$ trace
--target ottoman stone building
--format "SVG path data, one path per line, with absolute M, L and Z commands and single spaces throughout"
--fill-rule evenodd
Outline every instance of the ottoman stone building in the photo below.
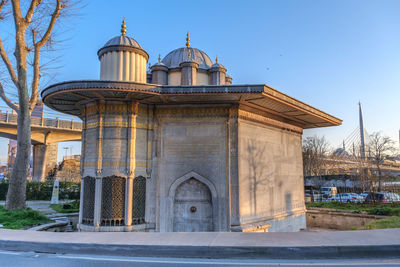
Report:
M 341 120 L 297 100 L 266 85 L 231 85 L 232 78 L 227 75 L 227 69 L 216 60 L 214 64 L 207 54 L 191 46 L 188 35 L 185 47 L 174 50 L 146 70 L 149 54 L 132 38 L 127 36 L 124 23 L 120 35 L 111 39 L 98 52 L 100 63 L 100 80 L 69 81 L 53 85 L 43 90 L 42 98 L 46 105 L 58 111 L 80 117 L 83 121 L 81 169 L 82 182 L 79 230 L 87 231 L 268 231 L 297 231 L 305 226 L 305 213 L 302 166 L 302 130 L 308 128 L 341 125 Z

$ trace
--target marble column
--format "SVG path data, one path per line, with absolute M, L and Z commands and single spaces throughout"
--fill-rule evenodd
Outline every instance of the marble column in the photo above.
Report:
M 133 185 L 133 180 L 135 176 L 135 169 L 136 161 L 135 163 L 136 155 L 136 121 L 138 109 L 138 102 L 130 102 L 128 108 L 128 145 L 126 161 L 126 171 L 127 175 L 125 195 L 125 225 L 128 226 L 132 225 L 132 219 Z
M 95 192 L 94 215 L 94 224 L 95 230 L 98 230 L 101 224 L 101 219 L 102 197 L 102 179 L 101 175 L 102 171 L 102 162 L 103 152 L 102 154 L 103 146 L 103 134 L 104 116 L 105 104 L 103 100 L 98 106 L 98 135 L 96 147 L 97 157 L 97 165 L 95 177 L 96 177 L 95 188 Z

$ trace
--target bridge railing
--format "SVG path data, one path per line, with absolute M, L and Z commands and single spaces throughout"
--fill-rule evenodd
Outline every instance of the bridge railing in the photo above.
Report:
M 76 122 L 73 120 L 61 120 L 57 118 L 53 119 L 54 118 L 49 118 L 31 117 L 31 125 L 36 126 L 49 127 L 62 129 L 81 130 L 82 130 L 82 123 L 80 122 Z M 2 123 L 17 124 L 17 119 L 18 115 L 7 112 L 4 112 L 6 113 L 0 111 L 0 122 Z

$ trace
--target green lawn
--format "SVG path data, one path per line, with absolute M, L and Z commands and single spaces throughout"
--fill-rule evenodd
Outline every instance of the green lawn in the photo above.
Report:
M 365 229 L 377 229 L 396 228 L 400 228 L 400 216 L 393 216 L 391 217 L 374 221 L 365 226 Z
M 51 208 L 57 212 L 62 213 L 72 213 L 79 212 L 79 200 L 78 202 L 77 200 L 72 202 L 61 204 L 51 204 L 50 207 Z
M 0 224 L 4 226 L 1 228 L 14 229 L 23 229 L 28 228 L 32 226 L 38 225 L 49 220 L 48 218 L 39 212 L 29 208 L 25 210 L 5 210 L 3 206 L 0 206 Z
M 313 202 L 309 203 L 305 203 L 307 208 L 311 207 L 324 208 L 338 209 L 345 210 L 350 210 L 356 213 L 366 212 L 367 213 L 373 215 L 397 216 L 400 216 L 400 203 L 376 204 L 352 203 L 330 202 Z

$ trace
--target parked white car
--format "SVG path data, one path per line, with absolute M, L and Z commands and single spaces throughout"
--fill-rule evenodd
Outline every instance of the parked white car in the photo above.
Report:
M 387 193 L 388 197 L 390 200 L 390 202 L 400 202 L 400 195 L 395 193 Z
M 330 201 L 335 201 L 345 203 L 358 203 L 363 202 L 363 198 L 357 194 L 355 193 L 340 193 L 335 196 L 328 199 Z

